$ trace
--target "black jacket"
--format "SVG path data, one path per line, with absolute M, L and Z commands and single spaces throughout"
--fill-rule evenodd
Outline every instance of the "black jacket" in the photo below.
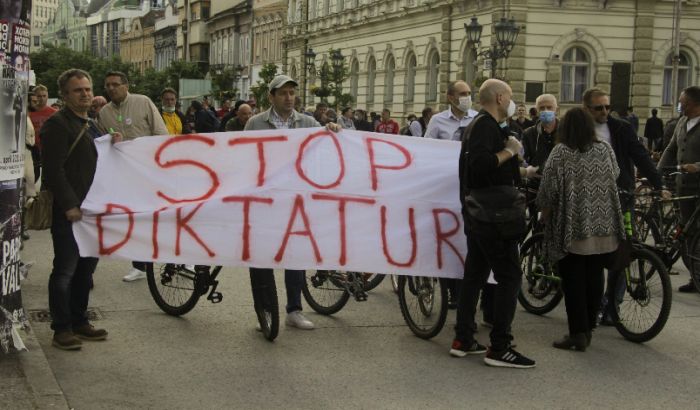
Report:
M 82 136 L 69 157 L 67 155 L 71 146 L 80 133 L 87 120 L 79 117 L 67 108 L 63 108 L 50 117 L 41 128 L 41 134 L 48 136 L 43 142 L 42 146 L 43 166 L 43 175 L 46 188 L 53 194 L 54 200 L 53 205 L 55 213 L 64 214 L 67 210 L 80 206 L 87 194 L 93 181 L 97 160 L 97 151 L 93 140 L 87 132 Z
M 544 165 L 557 141 L 557 132 L 558 126 L 554 128 L 553 132 L 550 134 L 542 129 L 542 125 L 539 121 L 536 125 L 528 128 L 523 133 L 522 138 L 522 142 L 524 150 L 524 158 L 528 165 L 540 167 Z
M 617 182 L 618 187 L 627 190 L 633 190 L 635 185 L 635 179 L 634 167 L 636 166 L 642 175 L 648 179 L 655 189 L 661 189 L 663 184 L 661 177 L 652 161 L 649 153 L 640 141 L 631 125 L 625 121 L 616 119 L 609 116 L 607 123 L 610 131 L 612 147 L 616 156 L 620 172 Z

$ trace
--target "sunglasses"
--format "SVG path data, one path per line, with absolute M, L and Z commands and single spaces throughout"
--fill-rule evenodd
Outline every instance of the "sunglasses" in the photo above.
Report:
M 594 106 L 589 106 L 590 109 L 594 110 L 599 112 L 604 110 L 605 109 L 606 111 L 610 111 L 611 107 L 611 105 L 596 105 Z

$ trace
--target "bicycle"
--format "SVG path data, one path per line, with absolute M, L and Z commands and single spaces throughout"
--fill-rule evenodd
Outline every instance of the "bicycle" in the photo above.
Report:
M 444 278 L 415 276 L 399 276 L 397 284 L 399 302 L 402 315 L 410 330 L 418 337 L 424 339 L 429 339 L 437 335 L 444 326 L 448 310 L 448 291 L 443 279 Z
M 359 302 L 367 301 L 366 284 L 366 273 L 331 270 L 319 270 L 311 274 L 307 273 L 305 276 L 305 282 L 302 292 L 306 301 L 313 310 L 320 314 L 327 315 L 335 314 L 343 308 L 347 303 L 351 295 Z
M 681 224 L 680 217 L 680 203 L 684 201 L 698 201 L 700 194 L 676 196 L 668 199 L 661 198 L 657 193 L 652 193 L 648 198 L 649 206 L 645 212 L 638 212 L 635 216 L 635 234 L 639 240 L 653 249 L 664 262 L 669 270 L 678 259 L 682 259 L 694 280 L 696 288 L 700 289 L 700 266 L 698 266 L 698 260 L 700 253 L 700 230 L 694 229 L 700 220 L 700 207 L 696 207 L 685 225 Z M 671 172 L 668 176 L 674 176 L 680 174 L 675 167 L 663 168 Z
M 217 291 L 218 282 L 217 278 L 223 266 L 214 266 L 212 270 L 209 266 L 201 265 L 194 266 L 190 265 L 166 263 L 146 263 L 147 283 L 151 294 L 158 307 L 167 314 L 174 316 L 181 316 L 192 310 L 202 296 L 208 293 L 207 298 L 211 303 L 220 303 L 223 299 L 222 293 Z M 279 319 L 278 302 L 274 275 L 252 274 L 250 276 L 255 311 L 262 333 L 267 340 L 272 341 L 277 337 L 279 329 Z
M 648 341 L 658 335 L 667 322 L 671 307 L 672 300 L 671 281 L 665 265 L 653 251 L 633 238 L 632 256 L 630 265 L 612 280 L 614 287 L 608 290 L 609 299 L 614 302 L 610 311 L 614 325 L 619 333 L 628 340 L 639 343 Z M 521 247 L 521 263 L 523 267 L 524 277 L 518 299 L 527 312 L 542 315 L 554 309 L 562 300 L 561 280 L 556 267 L 547 260 L 543 250 L 544 234 L 538 233 L 529 238 Z M 631 212 L 624 212 L 625 220 L 625 229 L 628 235 L 632 234 Z M 622 191 L 620 195 L 630 195 Z M 613 271 L 608 275 L 616 275 Z

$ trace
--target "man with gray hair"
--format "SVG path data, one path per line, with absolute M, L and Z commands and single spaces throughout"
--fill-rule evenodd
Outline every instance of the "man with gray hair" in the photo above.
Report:
M 543 94 L 537 97 L 535 105 L 538 112 L 538 121 L 536 125 L 528 128 L 522 133 L 522 142 L 524 150 L 524 159 L 528 165 L 524 176 L 535 181 L 542 175 L 538 173 L 539 168 L 544 165 L 550 153 L 557 141 L 557 133 L 558 121 L 557 117 L 558 107 L 556 97 L 551 94 Z
M 456 334 L 449 353 L 457 358 L 471 354 L 486 354 L 484 361 L 487 365 L 499 367 L 530 368 L 535 367 L 535 362 L 514 350 L 511 344 L 513 338 L 510 332 L 522 275 L 520 264 L 517 239 L 508 239 L 490 232 L 486 232 L 469 218 L 465 211 L 465 220 L 468 248 L 457 313 Z M 501 80 L 489 79 L 482 84 L 479 94 L 482 109 L 465 131 L 459 160 L 460 196 L 465 210 L 465 196 L 478 190 L 498 186 L 512 187 L 519 179 L 517 155 L 522 145 L 507 129 L 507 121 L 516 112 L 510 86 Z M 493 326 L 490 336 L 491 345 L 488 350 L 474 339 L 474 334 L 477 330 L 474 318 L 480 291 L 486 283 L 491 270 L 497 283 L 493 303 Z

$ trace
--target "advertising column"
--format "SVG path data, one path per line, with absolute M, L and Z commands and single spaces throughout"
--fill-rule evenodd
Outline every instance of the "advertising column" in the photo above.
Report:
M 7 352 L 10 348 L 21 349 L 23 344 L 15 328 L 28 326 L 21 298 L 20 255 L 21 237 L 21 211 L 24 168 L 25 136 L 26 129 L 29 69 L 30 21 L 31 0 L 0 0 L 0 351 Z

